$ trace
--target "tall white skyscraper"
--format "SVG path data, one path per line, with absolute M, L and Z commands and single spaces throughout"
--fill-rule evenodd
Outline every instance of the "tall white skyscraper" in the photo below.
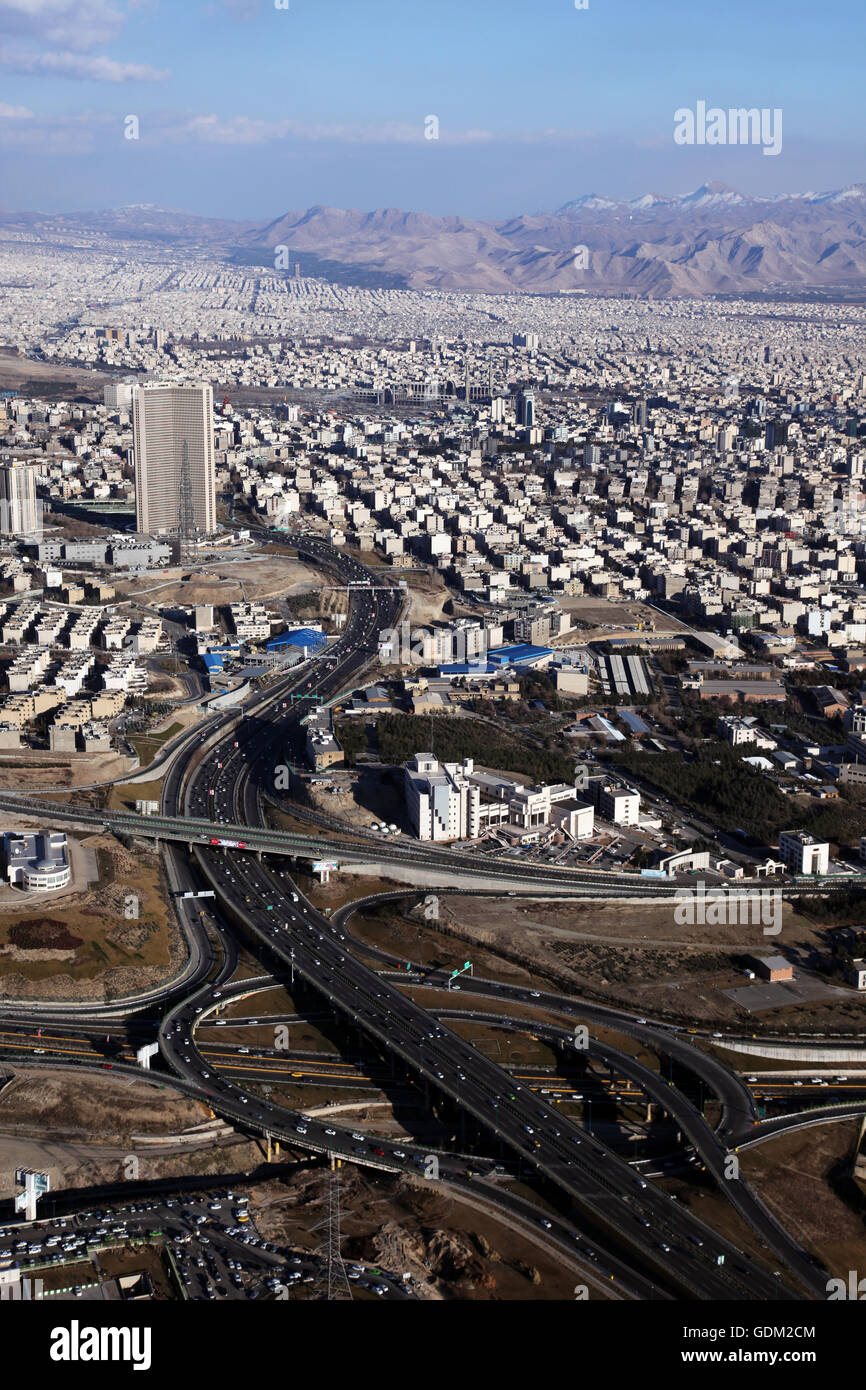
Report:
M 36 466 L 26 461 L 13 461 L 0 466 L 0 535 L 20 538 L 36 536 L 39 531 L 39 508 L 36 497 Z
M 137 530 L 144 533 L 177 532 L 183 520 L 184 470 L 188 459 L 188 496 L 191 503 L 191 518 L 197 531 L 208 534 L 216 529 L 216 508 L 213 430 L 213 399 L 211 386 L 202 382 L 185 386 L 153 384 L 136 387 L 133 394 L 133 416 Z

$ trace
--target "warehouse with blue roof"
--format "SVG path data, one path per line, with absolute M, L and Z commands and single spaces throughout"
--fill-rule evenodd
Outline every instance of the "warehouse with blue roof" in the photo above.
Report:
M 535 667 L 546 665 L 555 654 L 553 649 L 545 648 L 526 643 L 516 643 L 489 650 L 486 657 L 488 661 L 502 668 L 510 666 Z
M 266 643 L 266 649 L 267 653 L 278 652 L 290 647 L 304 650 L 309 654 L 317 654 L 327 646 L 327 636 L 320 630 L 308 627 L 303 627 L 284 632 Z

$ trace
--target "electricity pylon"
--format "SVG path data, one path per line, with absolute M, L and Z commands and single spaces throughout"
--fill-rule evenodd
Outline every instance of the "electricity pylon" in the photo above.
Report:
M 316 1251 L 321 1262 L 327 1265 L 327 1290 L 326 1297 L 328 1301 L 352 1301 L 352 1292 L 341 1253 L 340 1214 L 340 1190 L 339 1173 L 340 1161 L 332 1156 L 328 1195 L 328 1209 L 326 1219 L 313 1229 L 323 1231 L 323 1238 Z

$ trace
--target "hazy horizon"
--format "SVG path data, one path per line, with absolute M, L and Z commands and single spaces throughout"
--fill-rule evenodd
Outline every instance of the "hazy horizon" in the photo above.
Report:
M 753 196 L 827 190 L 863 181 L 859 70 L 866 20 L 855 0 L 842 0 L 829 14 L 801 1 L 770 0 L 759 7 L 732 0 L 721 14 L 696 12 L 686 0 L 591 0 L 579 11 L 571 0 L 545 0 L 543 8 L 514 0 L 478 0 L 470 9 L 451 0 L 409 12 L 396 0 L 360 7 L 351 0 L 292 0 L 284 10 L 270 0 L 221 0 L 175 8 L 161 0 L 0 0 L 4 88 L 0 111 L 3 205 L 9 209 L 72 213 L 147 203 L 207 216 L 260 221 L 318 204 L 366 211 L 382 207 L 493 220 L 550 209 L 591 191 L 622 201 L 655 191 L 669 196 L 718 180 Z M 784 117 L 784 140 L 775 158 L 754 144 L 678 145 L 674 140 L 674 113 L 702 102 L 711 107 L 780 111 Z M 813 81 L 820 70 L 834 72 L 833 86 Z

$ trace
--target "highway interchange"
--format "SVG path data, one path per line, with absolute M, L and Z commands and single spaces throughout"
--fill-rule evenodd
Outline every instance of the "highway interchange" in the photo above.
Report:
M 344 583 L 370 581 L 370 588 L 352 588 L 349 615 L 339 640 L 298 672 L 276 679 L 243 710 L 220 716 L 186 745 L 166 774 L 160 819 L 145 832 L 159 835 L 175 894 L 206 886 L 216 894 L 218 911 L 204 912 L 201 899 L 176 899 L 190 958 L 171 986 L 99 1009 L 115 1049 L 93 1050 L 83 1008 L 4 1003 L 0 1015 L 0 1057 L 24 1055 L 41 1067 L 62 1056 L 67 1065 L 132 1068 L 140 1020 L 159 1002 L 160 1080 L 202 1097 L 215 1113 L 246 1132 L 269 1136 L 303 1151 L 429 1181 L 433 1157 L 436 1178 L 461 1200 L 502 1211 L 619 1298 L 777 1300 L 822 1297 L 827 1278 L 742 1179 L 725 1176 L 730 1153 L 776 1121 L 758 1122 L 751 1092 L 728 1067 L 677 1031 L 581 1000 L 474 978 L 455 997 L 443 972 L 424 972 L 424 988 L 442 991 L 442 1009 L 418 1005 L 406 987 L 421 977 L 396 970 L 397 960 L 380 951 L 376 969 L 360 960 L 348 924 L 357 907 L 393 895 L 377 895 L 326 916 L 305 897 L 291 877 L 292 859 L 369 857 L 361 837 L 286 836 L 267 827 L 267 803 L 301 722 L 315 704 L 349 690 L 376 653 L 379 630 L 396 625 L 404 596 L 399 590 L 379 587 L 358 562 L 313 537 L 297 538 L 298 553 Z M 568 1120 L 528 1079 L 518 1080 L 446 1025 L 456 1016 L 491 1019 L 471 1006 L 468 996 L 495 998 L 499 1026 L 526 1029 L 526 1020 L 507 1014 L 507 1005 L 528 1003 L 561 1021 L 532 1021 L 533 1032 L 561 1050 L 573 1044 L 573 1019 L 613 1029 L 684 1065 L 721 1101 L 721 1121 L 714 1131 L 683 1092 L 626 1053 L 591 1039 L 589 1051 L 661 1106 L 776 1265 L 771 1269 L 745 1255 L 586 1129 Z M 435 1110 L 458 1117 L 468 1152 L 436 1151 L 410 1143 L 394 1144 L 279 1107 L 248 1088 L 284 1060 L 257 1049 L 249 1060 L 198 1035 L 231 1000 L 295 978 L 314 991 L 325 1011 L 355 1031 L 362 1045 L 423 1092 Z M 509 893 L 660 896 L 672 889 L 614 873 L 535 868 L 530 885 L 519 866 L 493 863 L 483 869 L 499 877 Z M 375 853 L 421 864 L 455 887 L 473 873 L 466 853 L 377 843 Z M 503 1186 L 496 1173 L 516 1165 L 536 1178 L 553 1209 L 536 1207 Z M 235 981 L 239 937 L 251 945 L 264 966 L 260 978 Z M 142 828 L 137 819 L 68 807 L 83 823 L 109 824 L 120 833 Z M 35 798 L 1 797 L 0 804 L 44 808 Z M 243 841 L 244 848 L 214 845 L 220 839 Z

